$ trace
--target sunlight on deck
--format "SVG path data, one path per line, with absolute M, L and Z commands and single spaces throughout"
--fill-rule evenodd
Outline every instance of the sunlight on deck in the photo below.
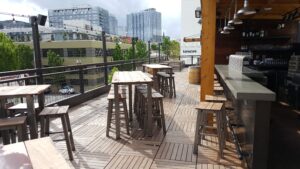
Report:
M 207 136 L 199 148 L 198 157 L 192 153 L 196 119 L 196 112 L 194 108 L 199 103 L 199 86 L 188 84 L 187 70 L 185 69 L 181 72 L 176 72 L 175 77 L 176 81 L 177 99 L 164 98 L 164 105 L 166 120 L 167 134 L 165 138 L 160 129 L 154 129 L 154 135 L 150 138 L 144 138 L 142 131 L 135 129 L 131 136 L 126 135 L 126 131 L 122 128 L 121 133 L 121 139 L 116 141 L 113 132 L 110 132 L 111 138 L 107 138 L 105 133 L 106 127 L 107 104 L 106 95 L 101 96 L 70 109 L 70 118 L 74 135 L 76 150 L 74 157 L 74 161 L 69 163 L 76 168 L 136 168 L 150 168 L 181 169 L 196 168 L 201 169 L 212 168 L 216 169 L 233 168 L 242 168 L 242 161 L 239 160 L 235 152 L 234 144 L 227 141 L 226 146 L 224 159 L 219 159 L 218 154 L 217 138 Z M 62 152 L 66 159 L 68 158 L 66 149 L 65 142 L 56 142 L 56 147 Z M 62 136 L 58 135 L 51 136 L 56 139 Z M 58 120 L 51 123 L 60 124 Z

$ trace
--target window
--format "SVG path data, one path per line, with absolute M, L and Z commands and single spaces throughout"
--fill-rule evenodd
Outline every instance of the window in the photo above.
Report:
M 67 49 L 68 55 L 68 57 L 85 57 L 86 55 L 86 49 L 84 48 L 69 48 Z

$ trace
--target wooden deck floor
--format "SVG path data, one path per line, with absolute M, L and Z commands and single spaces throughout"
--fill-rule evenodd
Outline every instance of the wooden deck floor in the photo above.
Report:
M 143 138 L 143 133 L 139 130 L 134 130 L 131 137 L 126 135 L 124 130 L 122 130 L 121 139 L 116 141 L 111 133 L 112 138 L 107 138 L 105 134 L 106 126 L 107 102 L 106 95 L 101 96 L 70 109 L 70 118 L 74 135 L 74 139 L 76 148 L 74 155 L 75 160 L 69 164 L 76 168 L 129 168 L 149 168 L 154 169 L 159 168 L 172 169 L 187 169 L 191 168 L 208 169 L 241 168 L 242 162 L 237 158 L 233 144 L 229 142 L 226 143 L 225 158 L 221 160 L 218 156 L 217 138 L 213 137 L 207 137 L 203 144 L 205 146 L 199 146 L 199 150 L 198 157 L 192 153 L 196 118 L 196 112 L 194 108 L 199 102 L 199 86 L 195 85 L 190 85 L 187 81 L 188 77 L 187 70 L 175 74 L 176 83 L 177 97 L 172 99 L 164 98 L 164 104 L 166 117 L 167 135 L 164 137 L 161 130 L 157 129 L 154 130 L 154 136 L 150 138 Z M 68 160 L 65 142 L 54 143 Z M 60 130 L 54 126 L 60 126 L 60 121 L 56 120 L 51 122 L 54 130 Z M 61 137 L 61 135 L 54 135 L 53 138 Z

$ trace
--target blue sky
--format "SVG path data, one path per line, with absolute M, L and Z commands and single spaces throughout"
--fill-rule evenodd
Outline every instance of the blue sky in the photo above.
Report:
M 62 0 L 1 0 L 0 12 L 5 12 L 28 15 L 45 14 L 47 15 L 47 9 L 63 8 L 81 5 L 93 5 L 102 7 L 110 11 L 114 15 L 118 18 L 119 25 L 125 26 L 126 20 L 126 14 L 134 12 L 140 11 L 147 8 L 155 8 L 162 13 L 162 28 L 166 35 L 171 36 L 171 38 L 176 38 L 176 39 L 180 37 L 180 28 L 181 6 L 181 0 Z M 0 15 L 0 20 L 11 19 L 13 18 L 10 16 Z M 20 18 L 16 17 L 15 20 L 24 20 L 24 18 Z

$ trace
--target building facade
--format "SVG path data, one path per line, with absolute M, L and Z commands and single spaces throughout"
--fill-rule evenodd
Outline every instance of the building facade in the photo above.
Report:
M 19 28 L 31 28 L 31 27 L 30 23 L 25 22 L 21 21 L 9 20 L 5 20 L 7 21 L 0 21 L 0 29 L 4 29 Z
M 64 9 L 54 9 L 48 10 L 49 24 L 52 27 L 64 28 L 63 20 L 85 20 L 90 21 L 92 25 L 95 25 L 103 27 L 102 28 L 105 32 L 109 32 L 109 12 L 106 10 L 100 7 L 92 7 L 86 6 L 88 7 L 76 7 Z
M 112 15 L 110 15 L 109 18 L 109 34 L 118 35 L 118 22 L 116 17 Z
M 195 9 L 200 6 L 200 1 L 190 0 L 181 0 L 181 41 L 180 46 L 181 54 L 181 60 L 184 60 L 186 64 L 195 64 L 200 60 L 201 50 L 201 44 L 198 42 L 184 42 L 184 38 L 199 38 L 201 33 L 201 28 L 202 28 L 201 24 L 198 23 L 199 19 L 195 18 Z
M 128 36 L 133 37 L 138 37 L 139 39 L 144 41 L 161 42 L 162 36 L 161 17 L 161 13 L 156 11 L 156 9 L 152 8 L 136 13 L 132 13 L 127 15 L 127 32 Z

